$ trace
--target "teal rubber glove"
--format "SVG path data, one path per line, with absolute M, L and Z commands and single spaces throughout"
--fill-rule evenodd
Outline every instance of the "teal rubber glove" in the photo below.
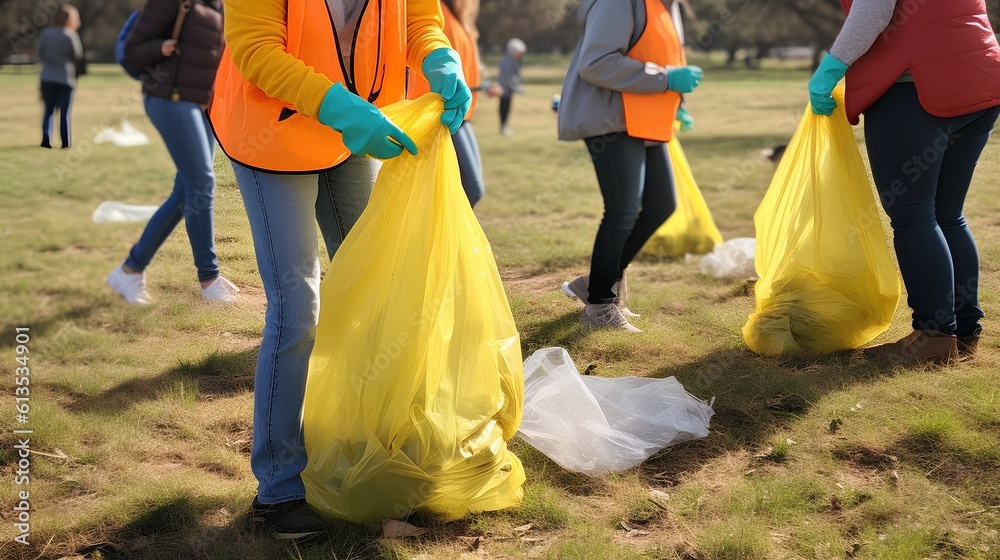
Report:
M 338 82 L 329 88 L 321 104 L 318 117 L 318 121 L 342 134 L 344 144 L 353 154 L 363 156 L 369 155 L 381 159 L 387 159 L 401 155 L 404 148 L 413 155 L 417 154 L 417 148 L 413 141 L 399 128 L 386 118 L 377 107 L 351 92 Z
M 694 66 L 672 67 L 667 71 L 668 83 L 667 89 L 673 91 L 681 93 L 689 93 L 699 86 L 703 76 L 703 71 L 700 67 Z
M 676 119 L 680 124 L 680 132 L 686 132 L 692 130 L 694 127 L 694 120 L 690 113 L 682 106 L 679 107 L 676 115 Z
M 447 127 L 452 134 L 456 133 L 463 123 L 471 104 L 472 97 L 471 92 L 465 81 L 460 59 L 456 51 L 449 48 L 439 48 L 427 55 L 421 65 L 421 69 L 430 86 L 431 91 L 440 95 L 444 102 L 444 111 L 441 117 L 441 123 Z
M 819 66 L 811 78 L 808 85 L 811 106 L 814 114 L 826 116 L 830 116 L 837 105 L 836 101 L 832 98 L 832 92 L 841 79 L 845 76 L 848 66 L 831 55 L 827 53 L 822 60 Z

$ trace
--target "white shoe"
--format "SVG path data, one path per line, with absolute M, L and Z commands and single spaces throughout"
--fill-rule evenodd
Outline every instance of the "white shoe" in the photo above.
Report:
M 562 291 L 569 297 L 576 300 L 585 305 L 588 303 L 589 293 L 589 275 L 583 275 L 569 282 L 562 283 Z M 627 287 L 624 277 L 612 286 L 612 291 L 616 294 L 614 302 L 620 309 L 623 315 L 627 318 L 636 318 L 641 316 L 629 310 L 625 303 L 627 298 Z
M 226 304 L 235 303 L 237 300 L 236 294 L 240 292 L 239 288 L 226 278 L 220 276 L 207 287 L 202 287 L 202 294 L 204 299 L 211 302 L 226 303 Z
M 623 330 L 632 333 L 641 333 L 643 331 L 633 326 L 623 314 L 620 308 L 612 302 L 608 304 L 586 304 L 582 313 L 581 320 L 583 326 L 599 328 L 611 328 Z
M 129 304 L 136 305 L 148 305 L 152 301 L 146 287 L 144 272 L 136 273 L 128 273 L 124 271 L 123 265 L 120 265 L 111 272 L 107 278 L 108 285 L 117 293 L 123 297 Z
M 504 136 L 513 136 L 514 132 L 512 128 L 508 125 L 501 127 L 501 134 Z

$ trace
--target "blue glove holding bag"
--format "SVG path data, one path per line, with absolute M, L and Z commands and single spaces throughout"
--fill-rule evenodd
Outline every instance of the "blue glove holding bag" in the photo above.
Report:
M 472 97 L 471 92 L 465 81 L 460 58 L 455 50 L 448 48 L 439 48 L 427 55 L 421 65 L 421 69 L 430 86 L 431 91 L 440 95 L 444 102 L 444 111 L 441 117 L 441 123 L 447 127 L 452 134 L 456 133 L 463 123 L 471 105 Z
M 831 55 L 827 53 L 811 78 L 808 85 L 811 106 L 814 114 L 826 116 L 830 116 L 837 105 L 832 96 L 833 91 L 841 79 L 845 76 L 848 66 Z
M 401 155 L 404 148 L 412 155 L 416 155 L 418 150 L 415 144 L 404 132 L 385 117 L 377 107 L 351 92 L 338 82 L 331 86 L 323 100 L 317 117 L 320 122 L 341 133 L 345 146 L 355 155 L 365 156 L 369 155 L 381 159 L 387 159 Z

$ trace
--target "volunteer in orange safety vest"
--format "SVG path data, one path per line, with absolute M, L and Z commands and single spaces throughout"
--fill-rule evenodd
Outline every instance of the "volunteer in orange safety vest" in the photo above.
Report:
M 222 150 L 230 157 L 248 216 L 267 303 L 264 330 L 256 368 L 251 466 L 259 487 L 250 515 L 278 538 L 313 537 L 324 530 L 320 518 L 305 502 L 305 490 L 300 474 L 306 464 L 301 417 L 308 362 L 314 341 L 319 307 L 320 264 L 315 226 L 318 222 L 331 258 L 365 207 L 380 165 L 378 160 L 418 151 L 411 139 L 383 115 L 379 107 L 404 99 L 406 67 L 414 68 L 429 80 L 430 89 L 443 97 L 445 110 L 440 120 L 453 132 L 461 126 L 471 100 L 458 57 L 442 32 L 443 20 L 438 0 L 382 0 L 374 3 L 355 0 L 242 0 L 225 2 L 225 35 L 227 43 L 208 114 Z
M 624 271 L 652 234 L 666 221 L 676 207 L 673 175 L 665 143 L 671 140 L 682 94 L 693 91 L 701 81 L 702 69 L 687 65 L 681 36 L 678 32 L 679 12 L 676 0 L 631 0 L 631 9 L 622 9 L 622 2 L 607 0 L 584 0 L 578 10 L 585 27 L 565 79 L 558 108 L 559 136 L 561 140 L 584 140 L 592 158 L 606 209 L 594 243 L 590 274 L 563 284 L 565 293 L 585 303 L 581 321 L 585 326 L 614 328 L 641 333 L 628 319 L 636 316 L 625 307 Z

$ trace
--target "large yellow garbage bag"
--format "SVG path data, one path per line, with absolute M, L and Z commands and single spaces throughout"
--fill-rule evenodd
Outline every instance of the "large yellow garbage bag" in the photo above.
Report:
M 641 252 L 649 255 L 663 257 L 681 257 L 688 253 L 697 254 L 710 253 L 716 245 L 723 242 L 723 238 L 715 224 L 708 207 L 696 183 L 687 159 L 676 134 L 668 144 L 668 151 L 675 179 L 677 207 L 674 213 L 654 234 L 644 246 Z
M 843 109 L 843 92 L 841 87 L 834 93 L 839 105 L 831 117 L 817 116 L 808 108 L 781 161 L 770 186 L 755 215 L 756 247 L 755 265 L 760 279 L 756 284 L 756 309 L 742 330 L 749 349 L 763 356 L 803 351 L 825 353 L 863 346 L 888 328 L 900 297 L 900 282 L 889 253 L 879 213 L 858 146 Z
M 307 466 L 303 473 L 308 503 L 329 515 L 360 523 L 402 517 L 422 509 L 452 520 L 472 511 L 495 510 L 519 504 L 525 475 L 520 461 L 506 447 L 521 423 L 523 400 L 523 373 L 519 339 L 490 246 L 469 205 L 462 188 L 455 152 L 447 129 L 440 124 L 441 98 L 430 94 L 414 101 L 399 102 L 383 111 L 416 142 L 419 156 L 404 155 L 384 162 L 368 206 L 337 253 L 321 286 L 321 309 L 315 347 L 310 360 L 303 416 Z

